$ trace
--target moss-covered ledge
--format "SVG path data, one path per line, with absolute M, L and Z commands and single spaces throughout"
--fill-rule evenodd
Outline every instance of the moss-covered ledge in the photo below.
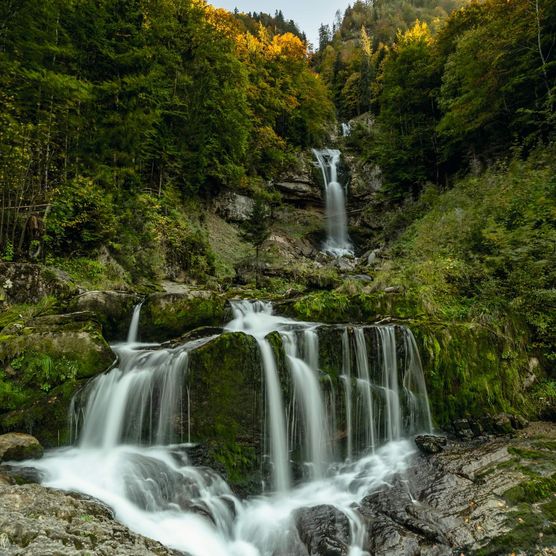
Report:
M 94 320 L 90 313 L 81 312 L 63 315 L 50 315 L 36 318 L 28 322 L 19 322 L 6 327 L 0 333 L 0 432 L 20 431 L 33 434 L 47 447 L 65 443 L 69 440 L 67 410 L 74 392 L 89 378 L 107 369 L 115 361 L 115 356 L 103 337 L 100 324 Z
M 527 326 L 509 315 L 495 328 L 470 320 L 441 319 L 436 315 L 428 314 L 418 293 L 394 287 L 379 291 L 362 290 L 351 292 L 345 288 L 327 292 L 316 292 L 282 304 L 279 309 L 285 314 L 303 320 L 326 323 L 365 323 L 396 322 L 407 326 L 414 332 L 421 354 L 434 419 L 439 428 L 450 429 L 454 420 L 466 418 L 475 419 L 504 412 L 535 419 L 541 415 L 543 408 L 539 403 L 556 390 L 553 380 L 545 376 L 542 368 L 530 350 Z
M 222 326 L 226 318 L 226 298 L 218 293 L 207 290 L 192 290 L 186 293 L 158 293 L 148 296 L 142 308 L 139 331 L 141 340 L 148 341 L 162 342 L 179 336 L 187 332 L 203 326 Z

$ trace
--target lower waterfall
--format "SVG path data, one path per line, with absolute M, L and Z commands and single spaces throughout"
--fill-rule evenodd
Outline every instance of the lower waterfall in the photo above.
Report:
M 349 556 L 364 555 L 365 526 L 355 507 L 362 498 L 405 470 L 414 451 L 408 436 L 432 429 L 426 389 L 416 344 L 410 330 L 400 326 L 327 326 L 274 316 L 271 303 L 238 301 L 232 303 L 234 318 L 224 329 L 229 332 L 242 332 L 255 338 L 259 347 L 264 389 L 264 433 L 272 479 L 263 496 L 240 500 L 216 472 L 206 467 L 193 467 L 188 451 L 192 449 L 189 410 L 187 383 L 189 354 L 212 340 L 214 336 L 170 348 L 136 343 L 134 331 L 130 341 L 113 347 L 120 361 L 112 370 L 91 380 L 72 402 L 72 427 L 76 439 L 74 447 L 52 451 L 32 465 L 43 472 L 45 485 L 82 492 L 103 501 L 113 509 L 117 518 L 133 530 L 193 556 L 283 556 L 306 553 L 295 523 L 300 510 L 321 505 L 333 506 L 347 517 L 350 527 Z M 337 340 L 331 357 L 324 357 L 323 349 Z M 286 367 L 282 368 L 276 351 L 280 349 Z

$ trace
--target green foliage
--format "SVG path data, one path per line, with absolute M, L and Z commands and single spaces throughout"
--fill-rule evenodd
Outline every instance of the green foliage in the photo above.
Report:
M 1 259 L 4 261 L 9 262 L 13 261 L 14 257 L 14 247 L 11 241 L 8 240 L 5 244 L 4 247 Z
M 495 329 L 514 315 L 528 326 L 532 334 L 529 350 L 541 353 L 546 364 L 553 365 L 556 340 L 554 333 L 554 312 L 546 309 L 554 304 L 556 224 L 556 202 L 554 182 L 554 148 L 535 154 L 527 163 L 515 159 L 509 166 L 490 171 L 481 177 L 468 178 L 457 183 L 454 188 L 433 200 L 431 210 L 412 224 L 390 250 L 397 256 L 394 265 L 377 276 L 377 284 L 403 285 L 417 292 L 429 314 L 442 318 L 471 319 Z
M 83 178 L 77 178 L 66 183 L 54 197 L 51 212 L 47 221 L 47 240 L 54 254 L 70 254 L 77 255 L 94 250 L 100 246 L 108 244 L 114 239 L 115 225 L 116 224 L 111 196 L 101 189 L 91 180 Z

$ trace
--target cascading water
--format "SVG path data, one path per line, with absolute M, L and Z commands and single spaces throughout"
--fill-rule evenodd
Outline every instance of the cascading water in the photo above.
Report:
M 209 469 L 190 466 L 187 454 L 191 444 L 169 444 L 183 441 L 190 408 L 184 392 L 187 379 L 189 353 L 213 338 L 204 338 L 173 349 L 139 344 L 131 333 L 131 342 L 114 346 L 120 360 L 113 370 L 92 380 L 73 402 L 74 427 L 78 432 L 78 447 L 50 452 L 34 465 L 43 471 L 47 486 L 80 491 L 102 500 L 114 509 L 116 517 L 134 530 L 193 556 L 270 556 L 305 553 L 296 526 L 296 511 L 318 505 L 332 505 L 347 516 L 351 532 L 350 556 L 362 555 L 365 529 L 354 507 L 366 494 L 403 472 L 413 451 L 402 435 L 431 430 L 430 415 L 418 352 L 410 330 L 398 326 L 326 327 L 273 315 L 270 303 L 233 302 L 234 319 L 226 326 L 227 331 L 244 332 L 256 338 L 260 351 L 265 390 L 265 411 L 275 493 L 240 502 L 223 479 Z M 338 340 L 338 369 L 322 356 L 320 333 L 325 331 Z M 281 342 L 287 368 L 281 369 L 276 356 L 276 342 L 269 339 L 270 332 Z M 305 470 L 295 483 L 294 459 L 301 459 Z M 343 391 L 344 396 L 335 395 L 334 384 Z
M 344 190 L 338 180 L 338 168 L 341 154 L 339 150 L 333 149 L 321 149 L 323 150 L 312 149 L 317 160 L 322 172 L 325 187 L 327 238 L 323 246 L 324 251 L 334 256 L 339 257 L 349 255 L 353 255 L 353 247 L 348 236 L 346 206 Z

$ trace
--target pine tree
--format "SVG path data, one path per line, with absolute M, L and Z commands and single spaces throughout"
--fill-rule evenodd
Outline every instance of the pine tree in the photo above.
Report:
M 256 287 L 259 288 L 259 274 L 260 266 L 259 262 L 260 256 L 260 249 L 270 234 L 270 213 L 266 204 L 261 198 L 257 198 L 255 201 L 248 219 L 245 223 L 242 233 L 243 238 L 254 246 L 255 250 L 255 273 Z

